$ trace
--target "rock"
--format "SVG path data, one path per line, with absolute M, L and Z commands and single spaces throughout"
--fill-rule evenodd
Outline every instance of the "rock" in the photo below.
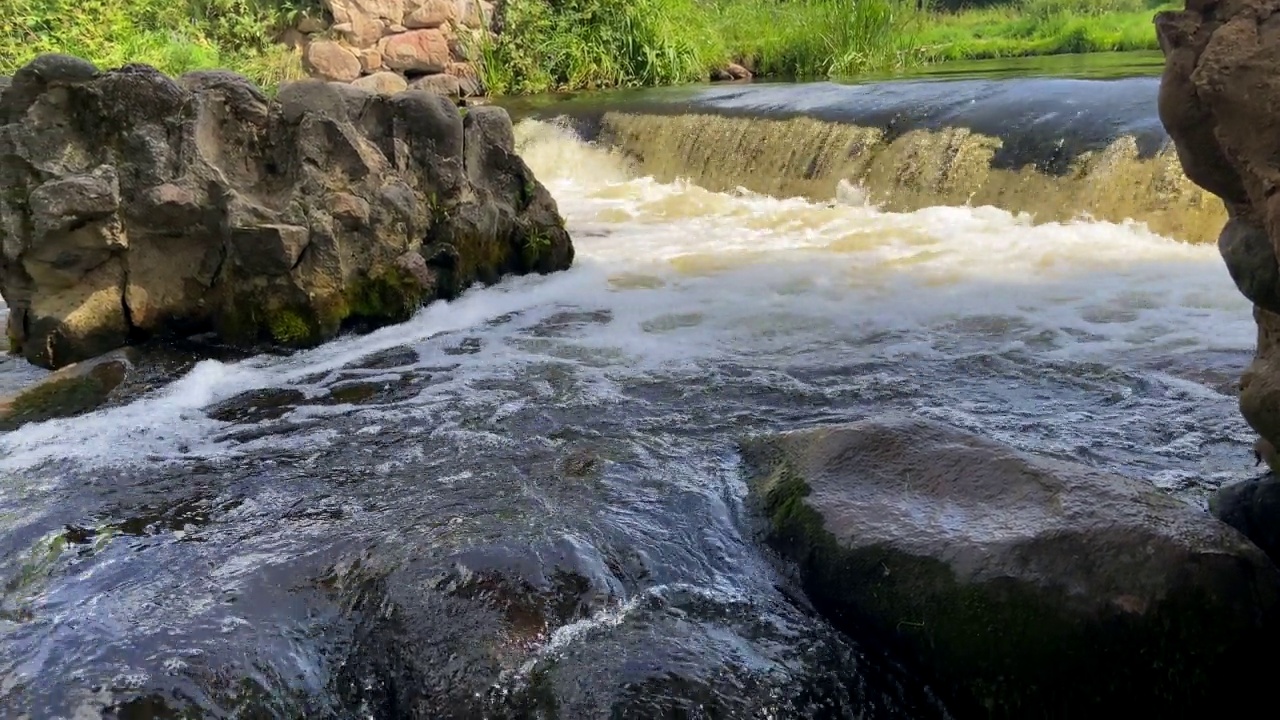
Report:
M 323 32 L 328 29 L 328 24 L 322 18 L 310 15 L 306 15 L 299 20 L 296 28 L 298 32 L 305 34 L 313 34 Z
M 726 67 L 726 71 L 732 80 L 738 80 L 749 79 L 752 77 L 752 73 L 744 67 L 736 63 L 731 63 Z
M 308 44 L 304 56 L 309 69 L 313 74 L 326 79 L 343 82 L 349 82 L 359 77 L 361 72 L 361 62 L 354 53 L 337 42 L 325 40 L 317 40 Z
M 125 349 L 112 352 L 91 360 L 67 366 L 47 376 L 34 385 L 8 398 L 0 397 L 0 431 L 13 430 L 27 423 L 77 415 L 97 409 L 124 380 L 137 361 L 137 356 L 133 351 Z
M 406 12 L 403 22 L 408 29 L 438 28 L 448 23 L 456 21 L 458 8 L 455 0 L 406 0 Z
M 100 73 L 76 59 L 44 55 L 19 71 L 0 99 L 0 201 L 0 291 L 10 306 L 7 332 L 13 349 L 35 364 L 54 369 L 150 338 L 181 338 L 214 331 L 221 344 L 239 349 L 310 346 L 345 328 L 366 328 L 404 319 L 423 303 L 512 272 L 547 272 L 568 267 L 574 253 L 554 201 L 515 152 L 507 115 L 463 119 L 451 101 L 423 91 L 394 92 L 389 75 L 360 81 L 392 94 L 377 94 L 358 86 L 314 79 L 284 84 L 270 100 L 243 77 L 222 71 L 189 73 L 174 81 L 149 66 L 135 65 Z
M 446 69 L 446 73 L 456 78 L 458 82 L 458 89 L 457 93 L 459 97 L 471 97 L 483 94 L 483 89 L 474 67 L 468 63 L 455 62 L 450 64 Z
M 419 77 L 409 85 L 414 89 L 454 98 L 460 94 L 461 84 L 457 77 L 447 74 L 436 74 Z
M 1239 533 L 1141 481 L 1107 474 L 1082 465 L 1023 455 L 999 444 L 933 422 L 892 416 L 839 426 L 754 438 L 742 443 L 752 498 L 767 518 L 767 539 L 784 557 L 796 563 L 803 586 L 819 610 L 857 640 L 878 641 L 922 672 L 959 718 L 1088 717 L 1104 708 L 1160 715 L 1231 714 L 1224 706 L 1247 703 L 1271 672 L 1265 658 L 1280 636 L 1280 571 Z
M 1280 288 L 1280 276 L 1275 249 L 1280 241 L 1280 197 L 1273 192 L 1280 180 L 1280 135 L 1272 131 L 1275 104 L 1280 101 L 1280 39 L 1271 28 L 1272 7 L 1261 0 L 1245 0 L 1227 5 L 1189 1 L 1183 11 L 1158 12 L 1154 22 L 1165 61 L 1159 96 L 1159 115 L 1175 145 L 1185 174 L 1196 184 L 1223 199 L 1230 217 L 1219 239 L 1219 250 L 1237 287 L 1254 305 L 1259 337 L 1254 360 L 1242 377 L 1239 405 L 1246 420 L 1265 440 L 1280 446 Z
M 404 77 L 396 73 L 387 71 L 381 71 L 355 80 L 352 85 L 378 94 L 391 95 L 408 89 L 408 84 Z
M 362 71 L 366 73 L 373 73 L 381 69 L 383 65 L 381 53 L 375 49 L 371 48 L 367 48 L 360 51 L 359 55 Z
M 439 29 L 421 29 L 407 32 L 383 38 L 377 45 L 385 66 L 395 71 L 421 73 L 443 73 L 451 59 L 448 43 L 444 34 Z
M 1212 495 L 1209 502 L 1209 509 L 1214 516 L 1242 533 L 1267 554 L 1275 563 L 1280 564 L 1280 479 L 1272 475 L 1235 484 L 1222 488 Z

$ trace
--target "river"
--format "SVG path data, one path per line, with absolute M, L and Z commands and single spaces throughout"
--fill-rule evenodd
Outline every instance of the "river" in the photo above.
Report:
M 1215 487 L 1252 473 L 1251 434 L 1235 409 L 1235 382 L 1254 348 L 1254 322 L 1212 244 L 1155 232 L 1139 221 L 1041 220 L 992 205 L 939 204 L 893 209 L 867 187 L 835 177 L 821 192 L 768 194 L 688 175 L 646 171 L 644 158 L 584 141 L 580 122 L 557 122 L 549 110 L 517 124 L 521 152 L 559 202 L 578 250 L 574 269 L 557 275 L 509 280 L 424 309 L 409 322 L 293 355 L 201 362 L 159 388 L 91 415 L 27 426 L 0 437 L 0 705 L 6 718 L 176 717 L 183 707 L 222 717 L 825 718 L 945 717 L 925 687 L 818 619 L 755 540 L 736 463 L 735 440 L 747 433 L 855 419 L 891 407 L 971 429 L 1026 450 L 1071 458 L 1146 479 L 1196 505 Z M 10 359 L 0 365 L 0 392 L 40 374 Z

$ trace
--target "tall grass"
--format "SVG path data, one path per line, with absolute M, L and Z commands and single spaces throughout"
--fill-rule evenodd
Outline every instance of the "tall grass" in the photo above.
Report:
M 173 75 L 196 69 L 230 68 L 244 73 L 268 88 L 284 80 L 304 75 L 297 54 L 273 41 L 280 30 L 296 19 L 299 13 L 318 7 L 318 0 L 0 0 L 0 74 L 9 74 L 40 53 L 57 52 L 80 56 L 106 69 L 137 61 L 147 63 Z
M 1111 50 L 1156 49 L 1151 16 L 1166 0 L 928 0 L 921 11 L 914 0 L 506 0 L 497 37 L 480 36 L 473 49 L 482 60 L 481 77 L 489 92 L 500 94 L 675 84 L 706 79 L 713 69 L 738 61 L 763 76 L 805 78 L 845 77 L 904 68 L 926 62 Z M 323 0 L 0 0 L 0 74 L 8 74 L 41 52 L 62 52 L 81 56 L 104 68 L 144 61 L 172 74 L 203 68 L 224 67 L 244 73 L 265 87 L 304 75 L 298 54 L 273 42 L 302 12 L 316 13 Z
M 938 20 L 923 27 L 917 37 L 921 55 L 927 61 L 1000 58 L 1058 54 L 1159 49 L 1151 20 L 1156 11 L 1173 7 L 1167 0 L 1021 0 L 1016 2 L 953 14 L 937 16 Z
M 706 78 L 710 70 L 731 60 L 743 62 L 766 74 L 794 76 L 845 75 L 906 62 L 911 54 L 910 22 L 916 15 L 911 0 L 508 0 L 502 20 L 503 32 L 495 39 L 481 39 L 480 52 L 484 60 L 483 81 L 493 92 L 504 93 L 677 83 Z

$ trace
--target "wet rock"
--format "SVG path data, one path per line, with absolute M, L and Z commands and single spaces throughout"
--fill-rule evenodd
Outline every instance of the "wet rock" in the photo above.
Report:
M 137 351 L 120 349 L 94 359 L 71 365 L 49 375 L 34 385 L 8 398 L 0 397 L 0 431 L 13 430 L 27 423 L 72 416 L 92 411 L 102 406 L 133 369 L 138 358 Z
M 509 116 L 493 112 L 465 122 L 451 101 L 421 91 L 398 92 L 402 78 L 374 74 L 362 80 L 383 95 L 346 84 L 311 80 L 285 84 L 271 101 L 243 77 L 224 71 L 192 72 L 174 80 L 143 64 L 105 72 L 74 58 L 45 55 L 19 70 L 0 98 L 0 290 L 10 306 L 7 332 L 12 348 L 36 365 L 53 369 L 149 338 L 180 338 L 213 331 L 223 344 L 246 349 L 303 347 L 326 340 L 345 328 L 358 330 L 407 319 L 419 305 L 510 273 L 564 269 L 572 260 L 571 243 L 554 201 L 515 152 Z M 359 75 L 360 60 L 333 42 L 316 41 L 308 53 L 336 57 L 331 77 Z M 408 49 L 434 48 L 421 32 L 384 54 L 402 68 L 436 67 Z
M 206 411 L 209 417 L 222 422 L 251 423 L 280 418 L 305 401 L 305 394 L 298 389 L 268 388 L 248 391 L 216 404 Z
M 1268 476 L 1223 487 L 1210 497 L 1209 508 L 1213 515 L 1241 532 L 1266 553 L 1275 563 L 1280 564 L 1280 478 Z
M 805 589 L 817 608 L 851 636 L 876 640 L 920 669 L 960 717 L 1083 717 L 1105 708 L 1156 714 L 1228 712 L 1225 704 L 1249 702 L 1265 672 L 1257 662 L 1280 637 L 1280 571 L 1239 533 L 1144 483 L 1072 463 L 1027 456 L 996 443 L 933 422 L 893 416 L 839 426 L 753 438 L 742 443 L 752 495 L 767 520 L 767 539 L 784 557 L 796 563 Z
M 373 717 L 479 717 L 498 679 L 519 669 L 547 639 L 551 630 L 587 616 L 612 600 L 620 588 L 605 568 L 566 539 L 532 546 L 480 545 L 441 559 L 415 558 L 388 566 L 385 559 L 364 558 L 336 568 L 325 580 L 348 615 L 359 619 L 350 651 L 335 680 L 346 706 L 367 708 Z
M 350 369 L 362 369 L 375 370 L 407 367 L 415 365 L 420 361 L 420 357 L 415 349 L 405 346 L 401 346 L 379 351 L 347 364 L 343 368 Z
M 1271 125 L 1277 123 L 1274 106 L 1280 95 L 1280 36 L 1274 32 L 1273 8 L 1261 0 L 1247 0 L 1226 5 L 1188 1 L 1184 10 L 1160 12 L 1154 22 L 1165 61 L 1159 96 L 1159 116 L 1173 141 L 1187 178 L 1224 200 L 1230 217 L 1219 238 L 1219 248 L 1236 287 L 1255 305 L 1255 319 L 1259 328 L 1255 360 L 1244 374 L 1239 402 L 1244 419 L 1266 440 L 1280 445 L 1280 321 L 1280 276 L 1275 249 L 1280 241 L 1280 198 L 1274 191 L 1280 181 L 1280 136 Z

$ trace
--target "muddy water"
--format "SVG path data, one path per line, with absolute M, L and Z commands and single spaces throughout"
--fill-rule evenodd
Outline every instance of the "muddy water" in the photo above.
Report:
M 575 269 L 555 276 L 514 280 L 427 308 L 407 323 L 290 356 L 203 363 L 141 398 L 80 418 L 28 426 L 0 437 L 0 715 L 7 717 L 165 717 L 184 708 L 241 717 L 848 718 L 943 717 L 922 686 L 867 649 L 832 634 L 754 542 L 735 463 L 734 441 L 744 433 L 847 420 L 892 407 L 977 430 L 1021 448 L 1076 459 L 1146 479 L 1197 505 L 1211 488 L 1251 473 L 1250 435 L 1237 413 L 1232 389 L 1254 342 L 1251 317 L 1212 247 L 1161 237 L 1137 223 L 1039 222 L 992 207 L 929 207 L 904 213 L 878 209 L 859 188 L 842 183 L 829 203 L 705 189 L 681 180 L 661 182 L 552 124 L 527 120 L 518 127 L 522 152 L 562 205 L 579 251 Z

